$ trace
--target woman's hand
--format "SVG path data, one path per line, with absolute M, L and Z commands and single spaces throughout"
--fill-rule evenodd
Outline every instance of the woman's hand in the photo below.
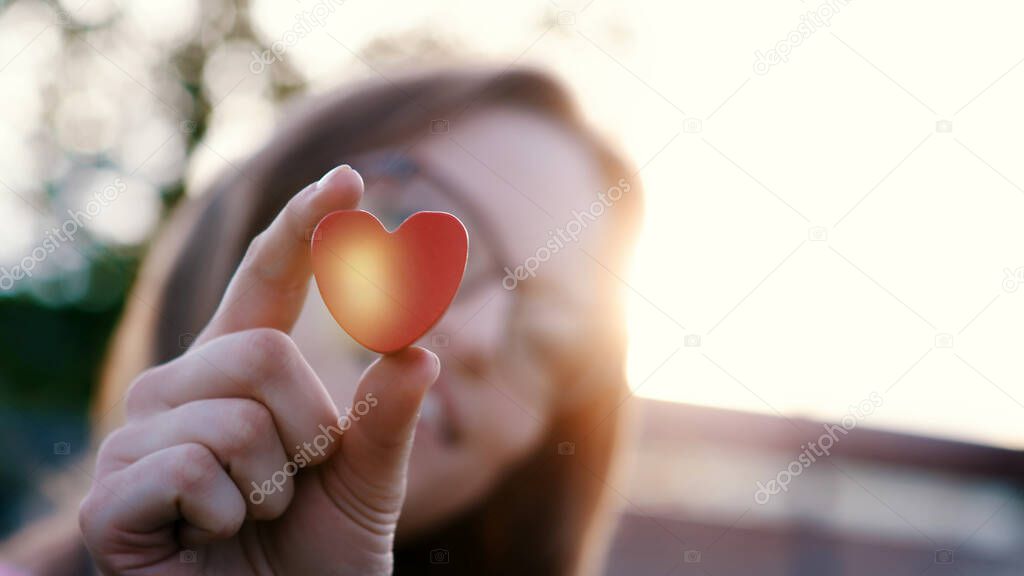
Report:
M 356 207 L 364 187 L 359 175 L 341 166 L 294 197 L 266 231 L 253 240 L 215 315 L 187 354 L 139 375 L 126 396 L 126 424 L 111 434 L 100 448 L 93 486 L 81 506 L 80 525 L 87 545 L 100 568 L 111 574 L 388 574 L 391 570 L 394 533 L 405 492 L 405 475 L 420 401 L 440 371 L 436 356 L 416 347 L 378 360 L 361 376 L 350 421 L 335 406 L 326 389 L 287 334 L 300 312 L 310 276 L 309 233 L 326 212 Z

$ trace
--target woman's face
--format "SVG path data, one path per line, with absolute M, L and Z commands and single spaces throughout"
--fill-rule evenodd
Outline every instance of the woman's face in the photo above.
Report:
M 492 107 L 454 123 L 449 131 L 398 147 L 433 177 L 415 176 L 402 181 L 382 177 L 353 160 L 354 167 L 363 172 L 367 192 L 361 207 L 371 211 L 392 230 L 410 214 L 419 210 L 450 211 L 468 226 L 470 258 L 462 288 L 444 318 L 418 343 L 439 354 L 442 372 L 423 404 L 409 469 L 408 492 L 399 532 L 403 538 L 454 514 L 480 499 L 515 461 L 540 447 L 539 442 L 559 403 L 559 385 L 552 372 L 552 354 L 576 340 L 577 319 L 592 297 L 586 288 L 602 272 L 599 265 L 587 261 L 601 222 L 583 215 L 605 185 L 598 164 L 576 137 L 553 121 L 519 109 Z M 313 286 L 292 336 L 342 409 L 352 405 L 357 378 L 375 356 L 359 347 L 337 326 Z M 521 282 L 505 275 L 519 266 L 530 267 L 533 275 Z

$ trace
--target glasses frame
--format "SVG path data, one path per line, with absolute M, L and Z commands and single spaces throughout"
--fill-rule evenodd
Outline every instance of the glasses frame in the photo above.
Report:
M 402 151 L 382 150 L 359 155 L 351 164 L 364 177 L 368 191 L 383 181 L 394 180 L 398 186 L 405 186 L 417 179 L 422 179 L 442 194 L 454 200 L 460 211 L 473 222 L 479 224 L 472 229 L 473 238 L 469 249 L 473 249 L 473 245 L 481 246 L 495 257 L 490 268 L 468 284 L 464 283 L 459 289 L 459 293 L 464 295 L 476 292 L 487 286 L 492 278 L 499 286 L 504 272 L 503 264 L 511 263 L 510 252 L 497 234 L 493 233 L 496 229 L 491 220 L 448 175 L 428 164 Z

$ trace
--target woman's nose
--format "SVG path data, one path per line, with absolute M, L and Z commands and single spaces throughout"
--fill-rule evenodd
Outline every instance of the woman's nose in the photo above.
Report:
M 462 363 L 468 369 L 478 370 L 484 368 L 489 360 L 498 353 L 506 329 L 508 310 L 507 299 L 499 287 L 498 289 L 472 298 L 457 299 L 438 323 L 426 336 L 422 344 L 442 356 L 450 356 L 455 362 L 455 367 Z

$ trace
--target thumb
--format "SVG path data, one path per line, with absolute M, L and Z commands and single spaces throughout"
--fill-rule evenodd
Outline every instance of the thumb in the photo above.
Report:
M 351 425 L 343 437 L 340 449 L 331 462 L 340 478 L 361 500 L 398 511 L 404 496 L 407 465 L 422 398 L 439 375 L 440 362 L 436 355 L 423 348 L 411 347 L 396 353 L 380 358 L 365 371 L 361 378 L 349 417 Z

